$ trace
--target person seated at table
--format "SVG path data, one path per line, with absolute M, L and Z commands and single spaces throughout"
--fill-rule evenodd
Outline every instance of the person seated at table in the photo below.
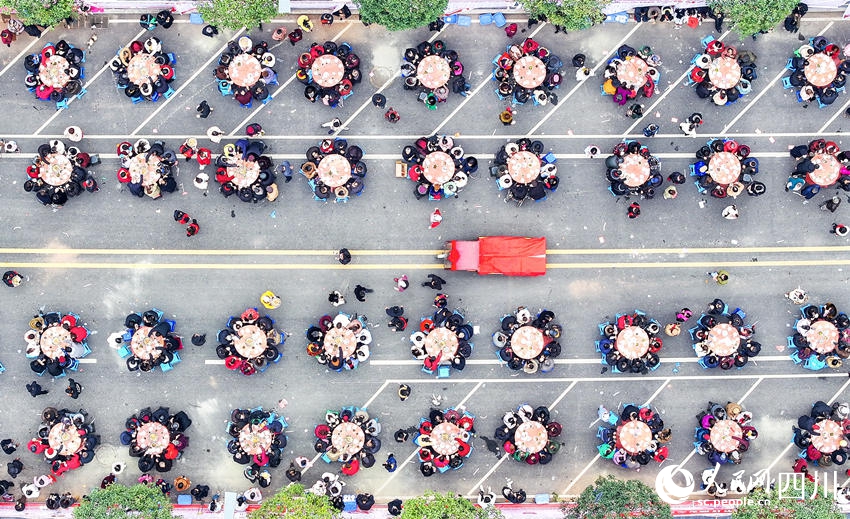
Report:
M 800 92 L 800 96 L 803 101 L 809 101 L 815 98 L 816 93 L 814 87 L 811 85 L 806 84 L 801 88 Z
M 831 105 L 838 97 L 838 93 L 835 88 L 831 86 L 827 86 L 821 90 L 819 97 L 820 102 L 825 105 Z
M 733 88 L 735 87 L 725 90 L 726 95 L 728 102 L 732 103 L 733 102 L 737 101 L 740 97 L 740 91 L 736 88 Z
M 814 163 L 810 158 L 807 157 L 797 163 L 794 173 L 797 174 L 807 174 L 813 172 L 820 167 L 819 165 Z
M 253 97 L 251 91 L 246 89 L 243 89 L 239 91 L 235 91 L 234 99 L 242 105 L 246 105 L 250 103 Z
M 703 81 L 698 83 L 695 90 L 699 98 L 705 99 L 714 95 L 715 91 L 712 84 L 708 81 Z
M 808 84 L 807 78 L 805 77 L 805 73 L 801 71 L 793 72 L 789 78 L 789 82 L 790 82 L 792 86 L 799 88 L 804 86 Z

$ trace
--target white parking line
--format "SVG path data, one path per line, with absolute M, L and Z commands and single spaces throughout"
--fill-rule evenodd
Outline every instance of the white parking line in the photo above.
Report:
M 174 95 L 168 99 L 163 99 L 156 110 L 147 117 L 129 136 L 135 136 L 143 128 L 165 108 L 171 100 L 175 98 L 182 91 L 191 84 L 194 79 L 208 68 L 213 61 L 219 58 L 220 54 L 227 48 L 227 43 L 221 47 L 186 81 L 176 90 Z M 243 28 L 233 35 L 232 40 L 236 41 L 245 29 Z
M 538 123 L 529 130 L 527 136 L 534 134 L 557 110 L 560 107 L 566 104 L 565 101 L 571 97 L 577 90 L 589 81 L 589 79 L 576 84 L 563 98 L 559 99 L 559 103 L 551 108 L 541 119 Z M 610 58 L 617 50 L 621 46 L 641 27 L 641 24 L 635 24 L 635 26 L 627 35 L 614 45 L 611 51 L 593 68 L 591 77 L 595 74 L 598 69 L 606 65 Z
M 491 467 L 489 471 L 474 484 L 471 487 L 466 493 L 467 497 L 475 496 L 475 490 L 481 486 L 499 467 L 503 462 L 511 457 L 505 452 L 502 457 Z M 574 380 L 547 408 L 551 411 L 575 386 L 578 382 Z
M 724 134 L 751 108 L 766 94 L 768 90 L 776 84 L 788 71 L 787 69 L 783 68 L 780 72 L 769 84 L 764 87 L 761 92 L 736 115 L 723 129 L 720 133 Z M 825 32 L 835 23 L 831 22 L 818 33 L 818 37 Z
M 255 109 L 236 126 L 232 131 L 228 133 L 228 136 L 233 136 L 248 124 L 250 120 L 254 119 L 259 112 L 265 108 L 265 104 L 260 103 L 260 105 Z M 296 75 L 294 73 L 290 78 L 276 89 L 270 96 L 272 100 L 290 84 L 296 79 Z M 346 26 L 333 37 L 330 41 L 334 41 L 334 42 L 353 26 L 352 24 L 346 24 Z
M 661 94 L 649 108 L 644 111 L 644 115 L 634 121 L 630 127 L 625 131 L 621 137 L 624 137 L 634 130 L 637 125 L 646 118 L 646 114 L 652 112 L 661 101 L 678 86 L 681 81 L 690 75 L 692 68 L 689 67 L 680 77 Z M 716 39 L 721 42 L 731 31 L 728 30 Z
M 840 116 L 844 114 L 848 107 L 850 107 L 850 100 L 848 100 L 842 106 L 839 111 L 832 115 L 821 128 L 817 131 L 817 135 L 822 135 L 825 130 Z
M 449 120 L 455 115 L 482 89 L 490 82 L 493 75 L 492 70 L 485 78 L 483 82 L 464 98 L 464 100 L 446 117 L 443 120 L 436 128 L 429 133 L 429 135 L 436 135 L 440 129 L 444 127 Z M 539 27 L 532 32 L 527 38 L 533 38 L 543 27 L 547 25 L 546 22 L 541 22 Z
M 66 110 L 58 110 L 41 125 L 32 135 L 34 137 L 36 136 L 63 112 Z M 107 64 L 103 65 L 99 71 L 89 80 L 85 83 L 84 88 L 88 87 L 106 71 L 109 70 L 108 60 Z M 126 44 L 128 45 L 140 37 L 147 30 L 143 29 Z M 68 106 L 72 105 L 77 99 L 76 95 L 68 100 Z M 62 138 L 65 136 L 61 135 L 57 138 Z
M 415 449 L 402 463 L 398 464 L 398 469 L 394 472 L 390 473 L 385 481 L 376 489 L 376 493 L 382 490 L 398 475 L 401 469 L 413 460 L 413 459 L 418 453 L 418 449 Z M 465 397 L 454 407 L 458 408 L 462 407 L 467 400 L 485 383 L 480 381 L 473 389 L 469 391 Z

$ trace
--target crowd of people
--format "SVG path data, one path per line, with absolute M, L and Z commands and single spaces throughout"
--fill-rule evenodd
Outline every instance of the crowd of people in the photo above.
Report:
M 697 424 L 695 435 L 695 452 L 700 455 L 705 456 L 711 465 L 740 464 L 744 453 L 749 449 L 751 441 L 758 437 L 758 432 L 752 424 L 753 414 L 748 411 L 744 411 L 740 404 L 733 402 L 729 402 L 724 406 L 710 401 L 708 406 L 696 416 Z
M 161 41 L 155 37 L 150 37 L 145 42 L 135 41 L 118 51 L 117 55 L 109 61 L 108 66 L 115 76 L 118 87 L 123 89 L 125 94 L 135 104 L 146 100 L 154 102 L 158 101 L 161 97 L 170 98 L 175 92 L 171 85 L 176 76 L 174 67 L 176 60 L 173 53 L 168 53 L 163 49 Z
M 307 179 L 315 200 L 325 202 L 334 197 L 336 202 L 347 202 L 351 196 L 359 196 L 365 187 L 365 177 L 368 170 L 363 158 L 363 150 L 358 146 L 348 144 L 347 140 L 340 138 L 322 140 L 318 146 L 311 146 L 306 153 L 307 162 L 301 164 L 300 171 Z
M 503 425 L 496 428 L 494 435 L 495 439 L 502 442 L 503 451 L 517 461 L 524 462 L 530 465 L 544 465 L 549 463 L 562 445 L 557 439 L 563 430 L 560 423 L 551 419 L 550 410 L 544 406 L 533 408 L 527 404 L 522 404 L 514 411 L 509 411 L 502 416 Z
M 129 371 L 149 372 L 158 367 L 163 371 L 167 371 L 180 361 L 179 352 L 183 347 L 182 340 L 175 332 L 175 320 L 165 319 L 163 311 L 153 308 L 142 313 L 133 312 L 127 315 L 124 322 L 125 331 L 113 333 L 108 340 L 110 346 L 118 349 L 121 357 L 126 359 L 126 366 Z
M 498 83 L 495 93 L 500 100 L 508 101 L 512 104 L 524 104 L 531 100 L 535 106 L 557 103 L 557 97 L 554 91 L 559 88 L 563 78 L 561 70 L 563 63 L 559 57 L 551 53 L 548 49 L 532 38 L 527 38 L 520 44 L 509 44 L 505 51 L 494 59 L 493 77 Z
M 661 76 L 659 68 L 662 63 L 661 58 L 646 45 L 639 50 L 625 44 L 618 48 L 616 57 L 612 58 L 607 64 L 603 72 L 602 94 L 612 96 L 612 101 L 620 106 L 624 106 L 630 101 L 636 100 L 639 95 L 650 99 L 654 94 L 656 86 Z
M 731 139 L 718 139 L 710 140 L 696 152 L 697 161 L 691 167 L 690 175 L 696 178 L 696 185 L 700 193 L 709 193 L 713 198 L 724 199 L 728 197 L 736 198 L 744 193 L 753 197 L 760 196 L 766 192 L 766 185 L 754 178 L 759 171 L 759 162 L 757 158 L 750 156 L 750 147 Z
M 273 68 L 276 62 L 275 56 L 270 52 L 266 41 L 261 41 L 255 44 L 248 36 L 242 36 L 236 41 L 228 41 L 227 48 L 220 56 L 217 64 L 213 71 L 213 75 L 216 80 L 219 92 L 224 96 L 233 95 L 234 99 L 246 108 L 251 108 L 254 99 L 264 103 L 271 99 L 271 95 L 268 89 L 268 85 L 277 85 L 277 74 Z
M 728 305 L 718 298 L 708 304 L 706 313 L 700 316 L 695 327 L 688 330 L 693 341 L 693 348 L 698 358 L 698 362 L 703 368 L 710 369 L 719 367 L 723 370 L 728 370 L 734 368 L 741 368 L 761 352 L 761 344 L 754 340 L 755 327 L 745 323 L 746 314 L 740 307 L 730 311 Z
M 796 193 L 808 200 L 813 198 L 821 189 L 834 186 L 845 191 L 850 191 L 850 154 L 841 151 L 837 143 L 823 139 L 816 139 L 806 144 L 796 145 L 788 152 L 796 161 L 794 170 L 790 175 L 786 184 L 786 191 Z M 829 206 L 829 211 L 834 212 L 838 205 L 834 207 Z
M 659 354 L 663 346 L 663 340 L 660 334 L 662 328 L 658 321 L 647 316 L 645 312 L 636 309 L 634 313 L 624 314 L 618 314 L 614 321 L 601 323 L 599 329 L 601 339 L 596 342 L 597 352 L 601 354 L 603 364 L 609 367 L 613 373 L 637 373 L 646 374 L 657 369 L 660 364 Z
M 543 141 L 522 138 L 506 144 L 497 151 L 493 166 L 491 166 L 491 175 L 496 178 L 497 187 L 501 191 L 507 191 L 505 199 L 514 201 L 518 204 L 522 204 L 527 198 L 536 202 L 545 200 L 547 191 L 553 192 L 557 189 L 559 181 L 557 174 L 557 160 L 552 152 L 547 153 Z
M 464 69 L 457 52 L 446 47 L 444 42 L 439 39 L 433 42 L 423 41 L 414 48 L 407 48 L 404 52 L 401 68 L 401 75 L 404 89 L 415 92 L 428 109 L 436 110 L 438 104 L 447 100 L 450 93 L 454 93 L 467 96 L 470 86 L 463 74 Z
M 347 314 L 340 311 L 336 316 L 325 315 L 320 318 L 318 324 L 310 327 L 306 332 L 308 355 L 315 358 L 319 364 L 324 365 L 337 372 L 356 369 L 361 362 L 365 362 L 370 357 L 370 346 L 372 339 L 365 316 Z
M 55 44 L 49 43 L 42 48 L 41 52 L 28 55 L 24 60 L 24 67 L 27 73 L 24 80 L 26 87 L 41 101 L 55 102 L 58 109 L 67 107 L 67 100 L 74 96 L 84 94 L 83 87 L 81 81 L 85 76 L 84 69 L 85 51 L 70 44 L 66 40 L 62 39 Z
M 257 203 L 262 200 L 274 201 L 279 195 L 273 163 L 271 158 L 265 154 L 267 147 L 264 141 L 260 140 L 239 139 L 234 142 L 226 144 L 223 148 L 222 154 L 217 157 L 214 162 L 216 169 L 215 179 L 220 185 L 219 191 L 226 197 L 236 194 L 241 201 Z
M 434 135 L 429 137 L 421 137 L 412 145 L 405 146 L 402 151 L 402 158 L 406 165 L 406 176 L 416 184 L 414 194 L 418 200 L 427 196 L 432 201 L 455 196 L 466 186 L 471 175 L 478 170 L 478 162 L 476 158 L 470 155 L 465 155 L 464 149 L 449 135 Z
M 27 447 L 29 451 L 35 454 L 42 455 L 50 467 L 50 475 L 54 480 L 68 471 L 77 469 L 94 460 L 96 447 L 100 442 L 100 436 L 95 433 L 93 421 L 83 409 L 72 411 L 65 409 L 58 410 L 52 407 L 44 408 L 41 416 L 42 422 L 38 429 L 37 435 L 29 441 Z
M 664 427 L 664 423 L 659 414 L 647 405 L 626 404 L 620 413 L 608 410 L 600 406 L 598 412 L 599 420 L 603 423 L 597 429 L 597 437 L 601 442 L 598 447 L 600 456 L 623 468 L 635 470 L 652 462 L 662 463 L 667 458 L 669 450 L 666 445 L 672 438 L 671 430 Z
M 27 168 L 28 179 L 24 182 L 24 190 L 28 192 L 34 192 L 37 199 L 44 205 L 61 206 L 84 191 L 93 192 L 98 191 L 98 185 L 92 172 L 86 170 L 89 166 L 97 164 L 101 160 L 82 151 L 76 146 L 66 146 L 63 141 L 55 139 L 39 145 L 37 154 Z
M 278 347 L 283 345 L 286 336 L 274 328 L 274 320 L 266 315 L 260 315 L 256 308 L 248 308 L 239 317 L 231 316 L 228 320 L 226 327 L 218 332 L 218 340 L 219 344 L 216 349 L 216 353 L 219 358 L 225 360 L 225 365 L 229 370 L 238 371 L 247 376 L 253 375 L 258 371 L 265 371 L 269 364 L 278 362 L 283 357 Z
M 144 473 L 155 470 L 161 473 L 167 472 L 172 469 L 174 461 L 178 459 L 189 444 L 189 437 L 184 434 L 191 425 L 192 421 L 183 410 L 172 414 L 168 407 L 160 407 L 153 411 L 149 408 L 145 408 L 128 418 L 125 423 L 125 429 L 120 436 L 121 444 L 129 446 L 129 455 L 138 459 L 138 469 Z
M 472 354 L 473 346 L 472 340 L 474 333 L 473 326 L 467 322 L 460 310 L 448 310 L 448 297 L 444 294 L 440 293 L 435 297 L 433 305 L 436 309 L 432 315 L 421 319 L 418 329 L 410 335 L 411 353 L 415 358 L 423 362 L 423 371 L 430 374 L 452 369 L 463 370 L 466 365 L 466 359 Z
M 140 139 L 133 144 L 127 141 L 122 142 L 116 147 L 121 166 L 118 170 L 117 175 L 119 182 L 126 184 L 131 193 L 140 198 L 146 196 L 155 199 L 160 198 L 163 192 L 172 194 L 176 189 L 177 155 L 173 150 L 166 148 L 166 144 L 162 141 L 155 141 L 151 143 L 145 139 Z
M 724 106 L 733 104 L 741 97 L 748 94 L 752 91 L 752 83 L 757 77 L 756 55 L 750 51 L 739 52 L 734 46 L 727 45 L 712 37 L 706 37 L 703 41 L 704 53 L 695 55 L 691 62 L 693 66 L 690 72 L 689 82 L 695 86 L 695 90 L 698 96 L 703 99 L 711 99 L 717 106 Z
M 846 402 L 836 402 L 830 405 L 822 401 L 817 401 L 812 406 L 810 412 L 799 417 L 796 426 L 792 426 L 793 434 L 793 443 L 801 450 L 794 466 L 794 472 L 808 473 L 808 463 L 821 467 L 828 467 L 832 465 L 841 466 L 847 462 L 850 445 L 848 435 L 850 431 L 850 405 Z
M 412 441 L 417 446 L 421 472 L 423 476 L 430 477 L 436 472 L 444 473 L 450 469 L 457 470 L 463 466 L 464 460 L 472 453 L 471 440 L 474 427 L 475 417 L 467 411 L 462 411 L 452 408 L 442 410 L 432 409 L 427 418 L 422 418 L 419 423 L 418 430 Z
M 804 44 L 794 51 L 794 55 L 789 59 L 786 68 L 790 71 L 790 75 L 782 79 L 783 86 L 787 89 L 794 88 L 799 102 L 817 101 L 820 107 L 825 107 L 834 103 L 845 86 L 847 75 L 850 71 L 850 60 L 841 60 L 841 47 L 822 36 L 816 36 L 811 38 Z
M 250 482 L 258 482 L 261 487 L 268 487 L 271 482 L 271 475 L 266 467 L 274 468 L 280 465 L 282 456 L 287 443 L 285 430 L 288 425 L 284 417 L 272 411 L 265 411 L 261 406 L 253 409 L 234 409 L 226 428 L 227 433 L 231 438 L 227 443 L 227 450 L 231 454 L 233 461 L 241 465 L 248 465 L 242 473 Z
M 791 358 L 797 364 L 801 364 L 807 369 L 818 370 L 828 367 L 836 369 L 842 366 L 843 360 L 850 357 L 850 317 L 843 312 L 839 312 L 835 304 L 828 302 L 821 306 L 809 304 L 800 307 L 801 316 L 794 323 L 794 334 L 788 337 L 788 346 L 791 351 Z
M 377 417 L 370 416 L 367 410 L 355 407 L 344 407 L 338 411 L 330 410 L 326 412 L 324 422 L 317 425 L 314 429 L 316 440 L 314 444 L 315 451 L 320 454 L 323 460 L 328 463 L 340 462 L 342 474 L 348 476 L 356 474 L 362 468 L 369 468 L 373 466 L 376 460 L 375 456 L 381 448 L 381 442 L 377 435 L 383 430 Z
M 516 371 L 521 370 L 531 375 L 538 372 L 547 373 L 553 370 L 555 365 L 555 359 L 561 355 L 561 346 L 558 341 L 563 331 L 561 326 L 556 323 L 554 311 L 546 310 L 541 310 L 535 317 L 528 308 L 521 306 L 512 314 L 504 315 L 500 321 L 500 329 L 492 335 L 492 341 L 498 352 L 499 359 L 505 363 L 509 369 Z
M 361 82 L 360 59 L 349 43 L 336 44 L 332 41 L 327 41 L 322 44 L 316 43 L 311 44 L 310 51 L 299 55 L 295 77 L 305 85 L 304 95 L 306 99 L 312 103 L 319 101 L 323 104 L 335 108 L 342 105 L 346 99 L 353 95 L 355 86 Z
M 26 344 L 25 354 L 28 359 L 33 359 L 30 363 L 31 370 L 40 376 L 46 372 L 52 376 L 57 377 L 67 374 L 66 370 L 77 371 L 80 359 L 91 353 L 87 340 L 90 333 L 79 316 L 71 313 L 63 314 L 56 312 L 41 312 L 30 320 L 29 328 L 24 337 Z

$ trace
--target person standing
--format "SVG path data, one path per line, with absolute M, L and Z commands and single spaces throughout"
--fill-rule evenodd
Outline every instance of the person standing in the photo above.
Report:
M 19 444 L 15 442 L 12 439 L 8 438 L 0 441 L 0 446 L 5 454 L 10 455 L 16 451 Z
M 387 461 L 382 465 L 386 470 L 391 473 L 397 469 L 397 462 L 393 454 L 391 453 L 387 456 Z
M 265 133 L 261 125 L 257 123 L 250 123 L 246 128 L 246 134 L 249 138 L 262 137 Z
M 195 219 L 192 219 L 190 224 L 187 227 L 186 231 L 186 235 L 187 237 L 191 237 L 195 235 L 199 232 L 199 225 Z
M 339 262 L 343 265 L 347 265 L 351 262 L 352 256 L 350 252 L 347 248 L 341 248 L 338 253 L 337 257 Z
M 429 287 L 436 290 L 441 290 L 446 281 L 442 278 L 434 274 L 428 274 L 429 281 L 423 282 L 422 285 L 424 287 Z
M 507 107 L 506 109 L 502 111 L 499 115 L 499 120 L 503 125 L 508 126 L 515 124 L 515 121 L 513 116 L 513 112 L 511 108 Z
M 84 387 L 82 386 L 72 378 L 69 378 L 69 385 L 66 389 L 66 393 L 73 399 L 77 399 L 80 395 Z
M 629 207 L 627 213 L 629 219 L 636 219 L 640 214 L 640 205 L 636 202 L 632 202 Z
M 39 396 L 48 394 L 48 391 L 43 389 L 37 381 L 33 381 L 25 386 L 26 388 L 33 398 Z
M 836 236 L 843 237 L 847 236 L 850 231 L 846 225 L 838 223 L 833 223 L 831 233 L 835 234 Z
M 366 287 L 360 286 L 362 285 L 357 284 L 354 290 L 354 293 L 357 300 L 361 302 L 366 302 L 366 294 L 374 292 L 373 290 Z
M 409 282 L 407 276 L 403 274 L 403 275 L 397 278 L 394 278 L 394 282 L 395 284 L 394 289 L 399 292 L 405 291 L 409 286 Z
M 200 104 L 196 108 L 197 113 L 195 117 L 206 119 L 210 115 L 213 110 L 213 108 L 209 106 L 208 102 L 206 100 L 202 100 Z
M 20 274 L 13 270 L 9 270 L 4 273 L 3 277 L 3 281 L 8 287 L 13 288 L 18 286 L 23 282 L 23 278 Z

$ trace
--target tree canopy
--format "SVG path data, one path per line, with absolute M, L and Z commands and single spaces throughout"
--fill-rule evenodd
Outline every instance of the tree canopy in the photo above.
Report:
M 750 36 L 763 31 L 767 31 L 777 26 L 787 17 L 798 3 L 798 0 L 709 0 L 708 5 L 713 9 L 723 14 L 726 21 L 730 22 L 732 29 L 742 37 Z
M 605 20 L 606 16 L 601 11 L 611 0 L 520 0 L 519 2 L 530 16 L 544 18 L 554 25 L 563 27 L 569 31 L 574 31 L 586 29 Z
M 766 492 L 760 489 L 747 496 L 746 502 L 738 507 L 731 515 L 731 519 L 843 519 L 845 515 L 839 512 L 832 495 L 824 493 L 823 484 L 817 487 L 812 483 L 806 480 L 802 494 L 798 488 L 797 492 L 789 491 L 782 494 L 775 488 Z M 798 497 L 805 497 L 801 501 Z
M 354 0 L 358 7 L 361 20 L 366 23 L 374 23 L 383 26 L 392 31 L 412 29 L 425 26 L 443 16 L 448 5 L 448 0 Z
M 279 519 L 285 514 L 286 519 L 337 519 L 341 516 L 338 510 L 332 506 L 328 497 L 307 492 L 301 484 L 292 484 L 283 488 L 272 497 L 264 500 L 258 509 L 250 512 L 249 519 Z
M 96 488 L 82 500 L 79 506 L 73 509 L 73 515 L 75 519 L 126 519 L 130 517 L 134 519 L 173 519 L 172 505 L 168 497 L 164 495 L 158 487 L 152 485 L 138 484 L 129 487 L 121 484 L 111 484 L 104 489 Z
M 31 24 L 49 27 L 57 24 L 70 17 L 75 17 L 76 13 L 74 0 L 0 0 L 0 11 L 6 11 L 13 10 L 17 12 L 19 18 L 26 24 Z
M 503 517 L 502 513 L 494 507 L 480 508 L 475 506 L 467 499 L 450 492 L 443 494 L 428 491 L 422 496 L 404 501 L 401 519 L 499 519 Z
M 210 0 L 209 2 L 199 5 L 198 10 L 206 23 L 217 27 L 235 30 L 242 28 L 251 29 L 272 19 L 277 13 L 277 4 L 275 0 Z
M 575 506 L 564 509 L 566 519 L 610 519 L 624 517 L 643 517 L 655 519 L 672 519 L 672 513 L 669 505 L 663 502 L 653 489 L 638 480 L 620 480 L 611 475 L 598 477 L 593 485 L 586 487 L 579 497 Z

